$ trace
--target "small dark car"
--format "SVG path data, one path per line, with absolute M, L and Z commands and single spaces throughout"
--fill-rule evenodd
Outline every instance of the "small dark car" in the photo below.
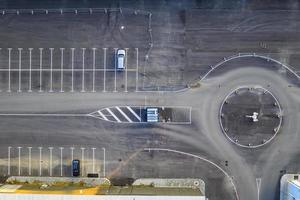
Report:
M 80 161 L 76 159 L 72 161 L 72 175 L 76 177 L 79 176 L 80 176 Z

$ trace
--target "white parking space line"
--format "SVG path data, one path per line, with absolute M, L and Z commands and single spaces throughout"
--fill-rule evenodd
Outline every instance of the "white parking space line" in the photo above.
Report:
M 85 52 L 86 48 L 81 48 L 82 50 L 82 87 L 81 92 L 85 92 Z
M 103 63 L 104 67 L 103 80 L 103 92 L 106 92 L 106 54 L 107 48 L 103 48 L 104 58 Z
M 133 122 L 121 109 L 117 106 L 116 105 L 116 109 L 125 117 L 128 122 Z
M 71 163 L 74 159 L 74 150 L 75 148 L 74 147 L 70 147 L 71 153 Z M 73 170 L 71 166 L 71 176 L 73 176 Z
M 11 148 L 13 148 L 9 146 L 8 149 L 8 157 L 7 170 L 7 174 L 10 175 L 11 173 L 11 168 L 10 170 L 11 166 Z
M 82 171 L 81 176 L 84 176 L 84 166 L 85 168 L 84 163 L 85 165 L 84 160 L 84 154 L 85 148 L 82 147 L 81 150 L 82 155 L 81 158 L 81 164 L 82 162 L 81 169 L 81 173 Z
M 108 108 L 105 109 L 111 114 L 111 116 L 115 117 L 114 118 L 117 122 L 121 122 L 121 120 Z
M 65 48 L 60 48 L 61 54 L 61 87 L 60 92 L 63 92 L 63 82 L 64 82 L 63 78 L 64 64 L 64 52 Z
M 136 52 L 136 91 L 138 91 L 138 74 L 139 66 L 138 59 L 139 55 L 138 48 L 135 48 Z
M 53 147 L 49 147 L 50 154 L 49 161 L 50 165 L 49 166 L 49 176 L 52 176 L 52 155 Z
M 95 149 L 97 148 L 92 148 L 92 172 L 95 173 Z
M 31 90 L 32 84 L 32 72 L 31 74 L 32 66 L 32 52 L 33 48 L 29 48 L 28 51 L 29 49 L 29 87 L 28 92 L 32 92 L 32 88 Z
M 38 69 L 40 70 L 39 73 L 40 71 L 39 75 L 40 82 L 39 86 L 40 84 L 39 92 L 42 92 L 42 67 L 43 61 L 42 63 L 43 55 L 43 48 L 39 48 L 40 57 L 38 58 L 40 58 L 39 63 L 40 68 Z
M 108 121 L 108 118 L 100 111 L 98 111 L 99 115 L 104 119 Z
M 60 176 L 63 176 L 63 151 L 64 147 L 60 147 Z
M 128 68 L 127 64 L 128 60 L 128 48 L 125 48 L 125 56 L 126 54 L 125 59 L 125 91 L 123 92 L 128 92 L 127 88 L 127 84 L 128 80 L 127 82 L 128 76 Z
M 93 67 L 92 80 L 92 92 L 95 92 L 95 70 L 96 60 L 95 62 L 96 58 L 96 48 L 92 48 L 93 54 L 93 64 L 92 62 Z
M 11 66 L 11 54 L 12 48 L 8 48 L 8 92 L 11 92 L 11 72 L 10 74 Z
M 39 147 L 39 176 L 43 175 L 42 174 L 42 148 L 44 147 Z
M 50 88 L 49 92 L 53 92 L 53 70 L 52 72 L 53 68 L 53 52 L 54 48 L 49 48 L 50 50 Z
M 19 54 L 19 75 L 18 73 L 19 77 L 19 85 L 18 92 L 21 92 L 21 75 L 22 61 L 22 51 L 23 49 L 22 48 L 18 48 Z
M 117 50 L 119 48 L 114 48 L 114 61 L 115 59 L 114 65 L 115 63 L 114 68 L 114 76 L 115 74 L 114 79 L 114 92 L 117 92 L 117 79 L 116 81 L 117 77 L 117 69 L 116 71 L 117 65 L 117 56 L 116 58 Z
M 106 150 L 103 146 L 102 151 L 103 149 L 103 177 L 106 177 Z
M 19 177 L 21 174 L 21 148 L 23 147 L 18 147 L 18 173 Z
M 72 69 L 71 78 L 71 92 L 74 92 L 74 54 L 75 48 L 71 48 L 71 71 Z
M 30 177 L 31 173 L 31 153 L 32 147 L 28 147 L 28 157 L 29 155 L 28 160 L 28 174 Z
M 140 121 L 141 121 L 141 117 L 136 114 L 137 113 L 133 111 L 131 107 L 127 106 L 125 107 Z

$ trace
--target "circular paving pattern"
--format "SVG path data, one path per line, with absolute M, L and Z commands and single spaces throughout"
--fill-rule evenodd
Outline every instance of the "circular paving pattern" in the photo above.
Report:
M 277 134 L 280 128 L 282 120 L 280 104 L 274 96 L 267 90 L 261 87 L 241 87 L 230 93 L 224 100 L 220 109 L 220 124 L 223 132 L 229 140 L 240 146 L 244 147 L 253 148 L 261 146 L 271 141 Z

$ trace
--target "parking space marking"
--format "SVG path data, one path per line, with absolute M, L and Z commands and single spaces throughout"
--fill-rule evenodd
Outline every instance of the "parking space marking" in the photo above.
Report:
M 136 52 L 136 93 L 138 90 L 138 74 L 139 66 L 138 59 L 139 55 L 138 48 L 135 48 Z
M 127 84 L 128 72 L 127 59 L 128 61 L 128 48 L 125 48 L 125 56 L 126 54 L 125 59 L 125 91 L 123 92 L 128 92 L 127 88 Z
M 28 92 L 32 92 L 31 86 L 32 88 L 31 84 L 32 86 L 32 52 L 33 48 L 29 48 L 28 51 L 29 49 L 29 87 Z
M 30 177 L 31 173 L 31 153 L 32 147 L 28 147 L 28 157 L 29 155 L 28 160 L 28 174 Z
M 103 146 L 102 148 L 103 152 L 103 177 L 106 177 L 106 150 Z
M 7 171 L 8 175 L 12 174 L 11 173 L 11 169 L 10 171 L 11 165 L 11 148 L 13 147 L 9 146 L 8 149 L 8 156 Z
M 114 48 L 114 62 L 115 60 L 114 65 L 115 63 L 114 70 L 114 76 L 115 74 L 114 79 L 114 92 L 117 92 L 117 80 L 116 82 L 117 76 L 117 69 L 116 71 L 117 67 L 117 57 L 116 59 L 117 49 L 119 48 Z
M 49 147 L 50 156 L 49 154 L 50 158 L 49 156 L 49 164 L 50 162 L 49 169 L 49 176 L 52 176 L 52 155 L 53 147 Z
M 11 71 L 10 73 L 11 69 L 11 54 L 12 48 L 8 48 L 8 92 L 11 92 Z
M 71 71 L 72 69 L 71 78 L 71 92 L 74 92 L 74 54 L 75 48 L 71 48 Z
M 82 168 L 81 166 L 82 170 L 80 171 L 82 171 L 81 176 L 85 175 L 84 174 L 84 154 L 85 148 L 83 147 L 81 147 L 81 151 L 82 155 L 81 158 Z
M 50 52 L 50 88 L 49 92 L 53 92 L 53 70 L 52 72 L 53 68 L 53 52 L 54 48 L 49 48 Z
M 18 173 L 19 177 L 21 174 L 21 148 L 23 147 L 18 147 Z
M 19 71 L 18 76 L 19 74 L 19 85 L 18 92 L 21 92 L 21 70 L 22 66 L 21 68 L 22 64 L 22 52 L 23 48 L 18 48 L 19 56 Z
M 81 48 L 82 50 L 82 87 L 81 92 L 85 92 L 85 52 L 86 48 Z
M 92 172 L 95 173 L 95 149 L 97 148 L 92 148 Z
M 103 78 L 104 79 L 103 82 L 103 92 L 106 92 L 106 54 L 107 48 L 103 48 L 104 59 L 103 60 L 104 69 Z
M 39 79 L 40 85 L 39 84 L 40 88 L 39 86 L 39 92 L 42 92 L 42 67 L 43 61 L 42 63 L 43 55 L 43 48 L 39 48 L 39 55 L 40 53 L 39 59 L 40 57 L 39 64 L 39 69 L 40 69 L 39 74 L 39 78 L 40 80 Z
M 112 115 L 110 116 L 114 116 L 113 117 L 117 122 L 121 122 L 121 120 L 109 109 L 111 108 L 106 108 L 106 110 Z
M 74 150 L 75 148 L 74 147 L 70 147 L 71 153 L 71 161 L 75 160 L 74 159 Z M 73 171 L 72 170 L 74 169 L 71 168 L 71 176 L 73 176 Z
M 60 147 L 60 176 L 63 176 L 63 151 L 64 147 Z
M 92 62 L 93 67 L 92 80 L 92 92 L 95 92 L 95 69 L 96 61 L 95 63 L 96 57 L 96 49 L 98 48 L 92 48 L 93 54 L 93 64 Z
M 39 149 L 39 176 L 43 175 L 42 174 L 42 148 L 44 147 L 38 147 Z
M 133 122 L 121 109 L 117 106 L 116 105 L 116 109 L 125 117 L 128 122 L 132 123 Z
M 128 106 L 125 107 L 141 122 L 141 117 L 136 114 L 136 112 L 134 112 L 132 108 Z
M 61 87 L 60 92 L 63 92 L 63 78 L 64 64 L 64 52 L 65 48 L 60 48 L 61 54 Z

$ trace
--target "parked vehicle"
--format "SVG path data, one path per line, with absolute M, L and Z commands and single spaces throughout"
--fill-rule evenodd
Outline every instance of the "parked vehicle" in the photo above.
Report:
M 126 53 L 125 50 L 121 49 L 118 49 L 116 55 L 116 61 L 117 67 L 116 65 L 117 70 L 124 70 L 125 68 L 125 63 L 124 65 Z
M 72 161 L 72 175 L 76 177 L 79 176 L 80 176 L 80 161 L 77 159 L 76 159 Z
M 158 122 L 159 120 L 159 113 L 158 108 L 150 107 L 152 108 L 148 108 L 146 109 L 147 113 L 147 122 Z

